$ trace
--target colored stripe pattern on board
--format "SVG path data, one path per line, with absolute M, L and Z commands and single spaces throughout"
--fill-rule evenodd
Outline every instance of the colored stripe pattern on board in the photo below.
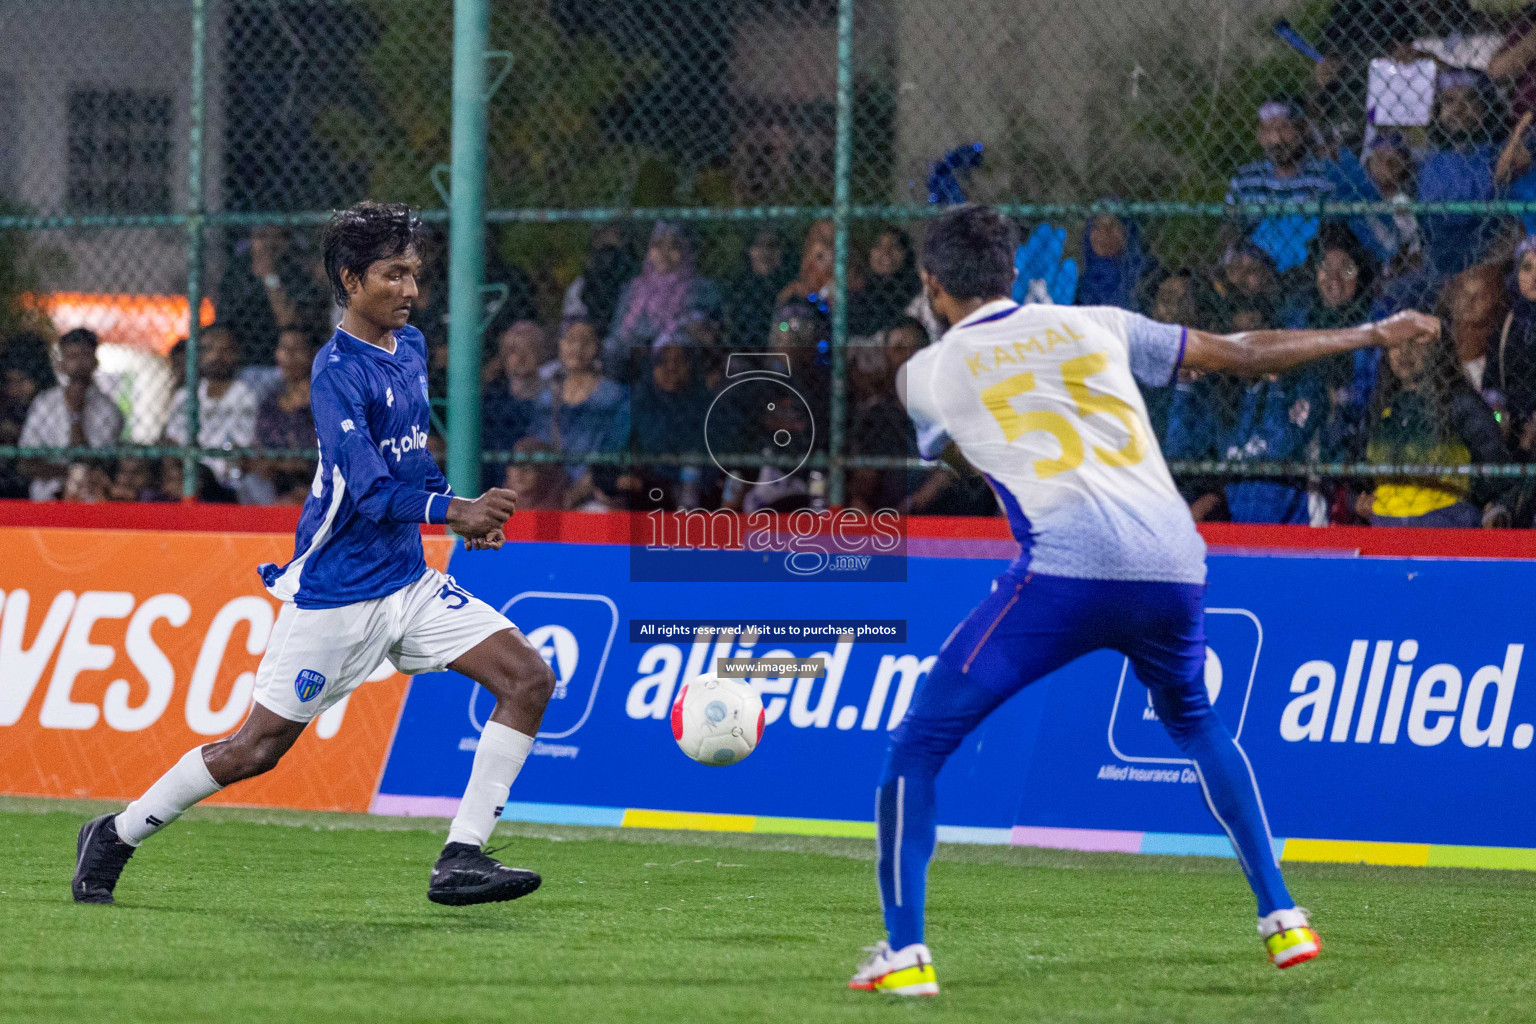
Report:
M 877 831 L 873 822 L 618 808 L 562 804 L 508 802 L 501 818 L 530 823 L 874 839 Z M 1000 828 L 940 825 L 937 833 L 939 842 L 1158 855 L 1234 857 L 1232 847 L 1224 835 L 1168 833 L 1027 826 Z M 1285 862 L 1358 863 L 1374 865 L 1536 870 L 1536 849 L 1291 838 L 1273 840 L 1277 858 Z M 451 817 L 459 804 L 456 798 L 415 797 L 381 794 L 372 807 L 373 814 Z

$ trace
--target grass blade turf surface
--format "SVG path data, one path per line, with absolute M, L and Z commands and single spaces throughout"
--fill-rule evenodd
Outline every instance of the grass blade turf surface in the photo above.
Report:
M 1252 901 L 1234 861 L 945 846 L 932 866 L 929 930 L 944 993 L 919 1007 L 844 990 L 862 947 L 881 937 L 871 841 L 502 825 L 494 842 L 511 842 L 500 859 L 544 873 L 544 888 L 516 903 L 464 908 L 436 907 L 424 898 L 428 872 L 444 838 L 443 821 L 218 809 L 197 810 L 143 847 L 125 871 L 116 907 L 75 906 L 68 898 L 76 829 L 102 805 L 0 798 L 0 1021 L 436 1022 L 793 1021 L 924 1020 L 1397 1022 L 1532 1019 L 1536 989 L 1531 952 L 1536 926 L 1536 873 L 1288 865 L 1293 890 L 1314 912 L 1325 940 L 1322 959 L 1283 973 L 1269 967 L 1254 929 Z

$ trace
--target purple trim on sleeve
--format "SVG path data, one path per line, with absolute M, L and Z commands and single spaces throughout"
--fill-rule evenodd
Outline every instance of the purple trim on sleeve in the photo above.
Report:
M 1168 381 L 1169 385 L 1173 384 L 1181 367 L 1186 353 L 1188 333 L 1189 330 L 1187 326 L 1181 325 L 1181 337 L 1178 354 Z

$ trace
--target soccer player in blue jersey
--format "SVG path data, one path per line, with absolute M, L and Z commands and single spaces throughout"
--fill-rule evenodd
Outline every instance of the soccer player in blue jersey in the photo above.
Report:
M 364 202 L 333 215 L 323 231 L 324 262 L 336 299 L 345 309 L 340 325 L 312 364 L 311 399 L 320 451 L 317 471 L 300 520 L 293 559 L 284 567 L 266 563 L 259 570 L 268 592 L 283 602 L 257 673 L 251 714 L 234 736 L 192 749 L 125 811 L 93 819 L 80 829 L 72 891 L 76 902 L 110 904 L 122 870 L 139 845 L 200 801 L 231 785 L 273 769 L 313 719 L 357 688 L 385 659 L 407 675 L 454 669 L 486 687 L 498 700 L 477 747 L 467 789 L 429 882 L 428 898 L 441 904 L 460 905 L 516 899 L 539 887 L 539 874 L 502 865 L 482 851 L 531 746 L 556 681 L 547 664 L 509 620 L 425 564 L 420 524 L 447 524 L 472 549 L 501 547 L 505 522 L 515 510 L 515 494 L 496 488 L 473 500 L 454 495 L 427 450 L 429 415 L 425 339 L 408 321 L 417 295 L 421 224 L 405 205 Z
M 877 795 L 878 881 L 888 934 L 849 983 L 852 988 L 902 995 L 932 995 L 939 990 L 924 932 L 926 872 L 936 842 L 935 776 L 965 735 L 1018 690 L 1083 655 L 1106 647 L 1128 656 L 1166 729 L 1193 765 L 1209 808 L 1230 839 L 1258 903 L 1258 931 L 1275 966 L 1285 968 L 1317 956 L 1320 943 L 1306 912 L 1294 905 L 1275 860 L 1270 833 L 1249 760 L 1211 708 L 1203 682 L 1205 546 L 1159 452 L 1136 381 L 1158 386 L 1170 383 L 1180 366 L 1249 376 L 1279 372 L 1307 361 L 1368 346 L 1387 346 L 1438 337 L 1440 322 L 1413 311 L 1355 328 L 1309 331 L 1259 331 L 1223 336 L 1159 323 L 1115 307 L 1018 306 L 1011 299 L 1017 238 L 1013 224 L 988 207 L 961 207 L 934 222 L 925 241 L 921 275 L 934 311 L 951 325 L 940 341 L 907 361 L 897 382 L 924 455 L 982 472 L 998 496 L 1022 553 L 947 640 L 892 737 Z

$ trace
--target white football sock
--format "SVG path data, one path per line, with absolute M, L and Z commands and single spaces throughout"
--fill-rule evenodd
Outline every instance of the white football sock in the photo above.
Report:
M 136 846 L 177 819 L 189 808 L 224 788 L 214 781 L 203 758 L 203 746 L 189 751 L 142 796 L 116 817 L 115 826 L 120 838 L 129 845 Z
M 503 810 L 511 786 L 530 752 L 534 738 L 490 720 L 485 726 L 478 743 L 470 777 L 463 799 L 451 826 L 447 841 L 484 846 Z

